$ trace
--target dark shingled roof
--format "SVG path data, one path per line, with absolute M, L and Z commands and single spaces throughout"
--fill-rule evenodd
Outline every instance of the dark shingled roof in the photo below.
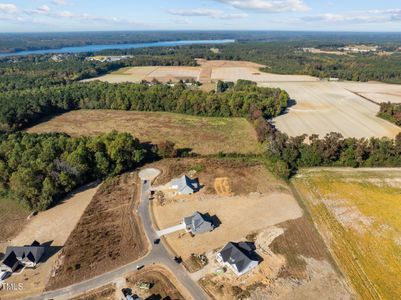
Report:
M 23 247 L 7 247 L 5 255 L 6 259 L 12 252 L 17 258 L 21 258 L 22 260 L 29 261 L 36 263 L 38 263 L 43 253 L 43 247 L 33 246 L 27 246 Z
M 229 263 L 231 265 L 235 265 L 239 273 L 245 270 L 248 265 L 253 261 L 257 260 L 255 257 L 253 250 L 248 243 L 236 243 L 230 242 L 219 252 L 222 258 L 225 263 Z
M 12 251 L 6 255 L 4 260 L 3 260 L 2 264 L 8 266 L 9 268 L 13 268 L 14 266 L 18 261 L 16 254 Z

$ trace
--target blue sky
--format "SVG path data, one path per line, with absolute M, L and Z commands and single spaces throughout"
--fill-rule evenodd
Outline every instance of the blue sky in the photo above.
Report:
M 401 31 L 401 0 L 395 0 L 285 0 L 125 0 L 115 0 L 111 1 L 101 0 L 0 0 L 0 32 L 54 31 L 121 30 L 190 30 L 194 29 L 203 30 L 305 30 L 328 31 Z

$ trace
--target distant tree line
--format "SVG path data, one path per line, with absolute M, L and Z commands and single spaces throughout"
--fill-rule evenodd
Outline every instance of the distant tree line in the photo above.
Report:
M 143 54 L 115 62 L 111 62 L 91 61 L 87 60 L 85 55 L 73 55 L 63 56 L 60 61 L 53 61 L 50 55 L 20 57 L 12 59 L 11 58 L 0 60 L 0 92 L 12 91 L 35 88 L 42 88 L 57 85 L 64 85 L 84 79 L 96 77 L 109 72 L 117 70 L 123 67 L 132 66 L 175 66 L 184 65 L 195 66 L 196 62 L 191 57 L 167 55 L 160 56 Z
M 279 115 L 286 108 L 289 97 L 284 90 L 273 88 L 262 88 L 251 82 L 245 81 L 239 81 L 236 85 L 224 92 L 218 93 L 190 89 L 184 84 L 177 84 L 173 87 L 161 84 L 152 85 L 123 83 L 124 84 L 113 84 L 100 82 L 76 83 L 60 86 L 13 91 L 0 94 L 0 123 L 5 124 L 10 129 L 19 129 L 30 125 L 45 116 L 76 109 L 107 109 L 145 111 L 163 111 L 205 116 L 228 117 L 246 117 L 253 111 L 260 111 L 265 118 L 272 118 Z
M 101 179 L 118 174 L 136 167 L 142 162 L 146 155 L 146 151 L 137 139 L 126 133 L 118 133 L 114 132 L 90 138 L 86 137 L 75 138 L 62 134 L 29 134 L 20 132 L 13 134 L 0 134 L 0 194 L 7 194 L 12 198 L 17 199 L 32 210 L 44 210 L 53 205 L 60 199 L 77 187 L 92 180 Z
M 399 126 L 401 126 L 401 103 L 393 103 L 387 102 L 385 103 L 381 103 L 380 106 L 380 110 L 378 114 L 378 116 L 391 122 Z

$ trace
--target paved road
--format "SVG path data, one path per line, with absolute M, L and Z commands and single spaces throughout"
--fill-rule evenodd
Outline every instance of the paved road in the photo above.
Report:
M 159 237 L 153 227 L 150 211 L 150 184 L 151 180 L 142 180 L 141 191 L 140 195 L 141 199 L 138 209 L 138 213 L 141 219 L 147 236 L 152 249 L 148 255 L 134 262 L 107 273 L 98 276 L 93 278 L 58 290 L 47 292 L 39 296 L 27 298 L 33 300 L 66 299 L 100 287 L 115 281 L 128 273 L 137 271 L 137 266 L 156 264 L 161 264 L 168 268 L 176 277 L 192 296 L 196 300 L 208 299 L 206 293 L 201 289 L 197 283 L 192 280 L 183 266 L 178 264 L 173 260 L 173 256 L 166 249 L 162 242 L 158 245 L 154 245 L 153 241 Z

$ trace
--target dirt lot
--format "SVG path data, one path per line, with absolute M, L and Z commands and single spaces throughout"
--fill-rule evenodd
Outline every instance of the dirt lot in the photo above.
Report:
M 362 83 L 358 82 L 342 82 L 338 84 L 346 89 L 359 94 L 375 102 L 379 103 L 386 102 L 401 103 L 401 85 L 394 84 L 390 84 L 375 82 Z
M 96 135 L 116 130 L 122 132 L 128 132 L 132 134 L 143 142 L 159 143 L 167 139 L 175 142 L 178 148 L 192 148 L 194 152 L 202 154 L 210 154 L 222 151 L 228 153 L 232 152 L 245 153 L 257 153 L 261 151 L 260 146 L 257 141 L 256 134 L 251 124 L 245 118 L 216 118 L 198 117 L 178 114 L 154 112 L 139 112 L 123 111 L 101 110 L 80 110 L 70 112 L 53 118 L 29 129 L 28 132 L 34 132 L 38 133 L 47 132 L 64 132 L 74 136 L 81 135 Z
M 375 116 L 379 110 L 379 106 L 366 100 L 343 88 L 340 83 L 328 82 L 304 83 L 274 83 L 264 84 L 264 86 L 278 87 L 286 90 L 292 99 L 296 101 L 296 105 L 290 107 L 287 113 L 274 119 L 276 126 L 282 131 L 292 136 L 305 134 L 318 134 L 322 137 L 332 131 L 341 133 L 344 137 L 354 137 L 358 138 L 367 137 L 386 137 L 394 138 L 401 130 L 399 127 Z
M 108 285 L 92 291 L 90 291 L 82 295 L 72 298 L 68 299 L 71 300 L 115 300 L 116 298 L 116 289 L 114 285 L 110 284 L 111 285 Z
M 19 234 L 9 242 L 0 245 L 0 248 L 3 252 L 8 245 L 17 245 L 15 246 L 30 244 L 35 240 L 50 245 L 40 265 L 35 269 L 25 269 L 22 273 L 14 275 L 5 282 L 10 283 L 16 283 L 23 282 L 24 286 L 23 290 L 18 292 L 12 291 L 8 292 L 2 291 L 1 299 L 13 299 L 20 297 L 35 295 L 43 291 L 51 273 L 52 268 L 57 258 L 57 253 L 66 242 L 68 237 L 78 222 L 85 209 L 91 200 L 97 189 L 96 185 L 93 184 L 77 190 L 58 205 L 31 218 L 23 228 Z
M 189 299 L 190 297 L 187 293 L 181 286 L 178 281 L 171 272 L 161 266 L 155 265 L 150 267 L 146 267 L 138 272 L 131 275 L 126 278 L 127 288 L 131 289 L 133 294 L 135 294 L 144 299 L 153 299 L 147 297 L 155 297 L 154 299 L 175 299 L 180 300 Z M 150 283 L 152 287 L 148 290 L 140 289 L 139 285 L 142 283 Z
M 401 251 L 401 216 L 399 212 L 401 208 L 401 169 L 313 169 L 302 171 L 294 180 L 294 184 L 300 193 L 318 228 L 329 246 L 340 268 L 354 287 L 361 299 L 397 299 L 401 293 L 399 282 Z
M 353 299 L 352 294 L 342 278 L 335 270 L 329 253 L 324 243 L 310 221 L 303 217 L 266 228 L 257 235 L 248 236 L 249 241 L 255 242 L 257 252 L 263 259 L 259 266 L 251 272 L 240 277 L 235 276 L 231 271 L 218 275 L 214 272 L 219 266 L 215 259 L 215 253 L 209 256 L 208 272 L 199 280 L 201 284 L 213 299 L 309 299 Z
M 166 228 L 180 223 L 184 216 L 188 216 L 197 211 L 204 213 L 208 213 L 212 216 L 217 216 L 221 223 L 217 229 L 210 233 L 199 235 L 193 238 L 188 234 L 181 232 L 171 234 L 166 237 L 167 241 L 177 253 L 185 259 L 189 258 L 192 253 L 200 254 L 223 246 L 229 241 L 237 241 L 252 233 L 272 225 L 300 217 L 302 212 L 297 203 L 283 183 L 276 180 L 260 165 L 249 165 L 241 162 L 218 160 L 199 160 L 190 159 L 177 162 L 172 161 L 170 166 L 165 162 L 163 167 L 155 166 L 162 169 L 162 174 L 154 184 L 164 183 L 181 174 L 193 174 L 204 187 L 200 192 L 192 196 L 182 196 L 169 199 L 166 205 L 161 206 L 155 203 L 152 207 L 158 229 Z M 214 183 L 217 178 L 225 178 L 229 183 L 230 196 L 216 194 Z M 195 175 L 192 170 L 198 170 Z
M 87 81 L 99 80 L 113 83 L 124 82 L 139 82 L 143 80 L 149 81 L 156 79 L 161 82 L 175 81 L 188 79 L 192 79 L 204 83 L 208 83 L 212 81 L 224 80 L 229 81 L 236 81 L 242 79 L 252 80 L 257 82 L 278 81 L 317 81 L 318 79 L 310 76 L 298 75 L 280 75 L 261 72 L 259 69 L 264 66 L 255 63 L 244 61 L 214 61 L 198 60 L 200 67 L 139 67 L 125 68 L 118 71 L 97 78 L 86 80 Z
M 138 204 L 134 199 L 140 198 L 134 195 L 137 190 L 137 173 L 132 173 L 108 180 L 102 185 L 88 206 L 78 224 L 68 239 L 63 249 L 46 289 L 50 290 L 60 288 L 95 276 L 111 270 L 142 257 L 147 251 L 148 246 L 137 215 L 132 212 Z

